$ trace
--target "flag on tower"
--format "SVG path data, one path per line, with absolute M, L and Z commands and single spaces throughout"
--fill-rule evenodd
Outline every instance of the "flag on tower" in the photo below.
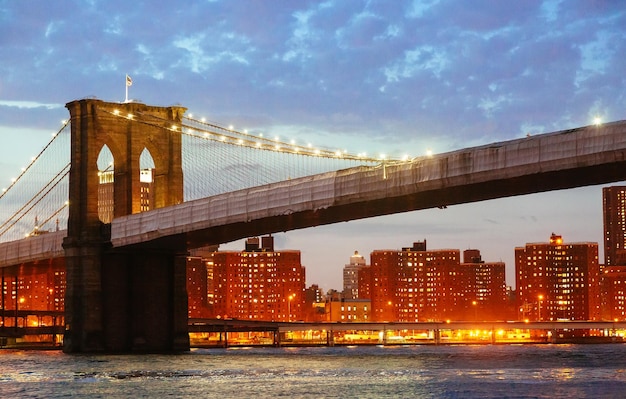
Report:
M 127 73 L 126 78 L 126 86 L 132 86 L 132 80 L 131 78 Z

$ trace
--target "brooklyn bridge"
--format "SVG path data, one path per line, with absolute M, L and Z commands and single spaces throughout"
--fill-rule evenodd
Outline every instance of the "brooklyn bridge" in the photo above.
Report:
M 69 120 L 18 178 L 0 194 L 0 268 L 26 268 L 52 264 L 65 265 L 67 282 L 64 311 L 63 345 L 66 352 L 161 352 L 189 350 L 185 261 L 189 250 L 248 237 L 383 215 L 533 193 L 620 181 L 626 178 L 626 121 L 620 121 L 537 135 L 439 154 L 407 159 L 388 159 L 300 145 L 236 130 L 192 118 L 183 106 L 161 107 L 137 103 L 109 103 L 94 98 L 68 102 Z

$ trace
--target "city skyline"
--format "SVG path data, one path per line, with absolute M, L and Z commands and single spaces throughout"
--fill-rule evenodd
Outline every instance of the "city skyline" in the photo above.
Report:
M 0 67 L 0 189 L 46 144 L 68 114 L 64 103 L 91 95 L 109 101 L 124 101 L 125 75 L 131 75 L 130 97 L 152 105 L 181 104 L 195 114 L 225 125 L 256 130 L 323 146 L 340 146 L 354 153 L 363 152 L 418 156 L 429 150 L 439 153 L 456 149 L 591 124 L 597 116 L 604 121 L 624 119 L 626 104 L 624 79 L 626 16 L 622 6 L 608 2 L 573 2 L 547 1 L 512 5 L 487 2 L 472 5 L 447 1 L 413 1 L 401 5 L 372 2 L 281 2 L 213 1 L 186 7 L 172 4 L 156 8 L 119 2 L 68 3 L 69 7 L 47 4 L 3 3 L 0 7 L 0 54 L 5 62 Z M 545 241 L 554 231 L 568 242 L 597 241 L 602 249 L 601 186 L 481 202 L 275 234 L 277 248 L 302 250 L 302 263 L 307 269 L 307 282 L 334 289 L 341 286 L 342 267 L 356 249 L 367 257 L 374 249 L 397 249 L 426 238 L 431 248 L 480 249 L 484 260 L 506 262 L 508 284 L 513 286 L 514 248 L 528 242 Z M 243 247 L 238 242 L 224 245 L 223 249 Z

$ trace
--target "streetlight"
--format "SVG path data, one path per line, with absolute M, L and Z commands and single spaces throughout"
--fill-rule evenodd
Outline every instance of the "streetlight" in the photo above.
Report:
M 295 296 L 295 294 L 290 294 L 288 298 L 288 322 L 292 321 L 291 320 L 291 302 Z
M 541 321 L 541 303 L 544 297 L 540 294 L 539 296 L 538 294 L 538 320 Z
M 473 302 L 472 300 L 472 304 L 474 309 L 474 321 L 477 321 L 477 301 L 475 300 Z

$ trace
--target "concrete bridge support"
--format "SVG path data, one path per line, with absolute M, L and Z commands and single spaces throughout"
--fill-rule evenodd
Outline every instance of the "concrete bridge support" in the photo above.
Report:
M 107 351 L 122 352 L 145 352 L 184 351 L 189 349 L 189 339 L 187 323 L 187 297 L 185 287 L 186 279 L 185 270 L 186 257 L 171 253 L 155 251 L 147 253 L 145 251 L 140 254 L 117 254 L 105 255 L 102 274 L 103 298 L 103 322 L 104 339 Z
M 78 255 L 66 258 L 67 266 L 66 274 L 68 283 L 66 297 L 66 329 L 64 337 L 64 351 L 69 353 L 94 352 L 118 353 L 145 352 L 177 352 L 189 350 L 189 339 L 187 321 L 186 256 L 164 251 L 143 251 L 139 253 L 112 253 L 100 246 L 77 245 L 73 247 L 66 243 L 66 252 Z

